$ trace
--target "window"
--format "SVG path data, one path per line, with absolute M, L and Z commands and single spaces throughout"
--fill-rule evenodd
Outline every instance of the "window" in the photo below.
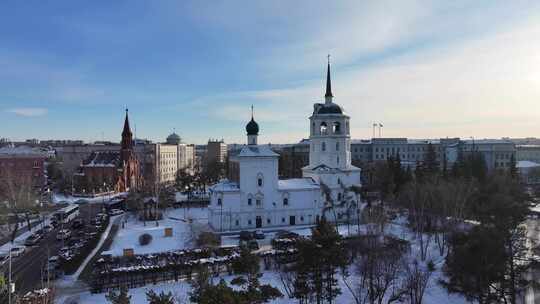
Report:
M 333 125 L 333 133 L 335 134 L 339 134 L 341 132 L 340 127 L 340 123 L 338 122 L 334 122 Z
M 218 198 L 217 203 L 217 205 L 221 206 L 222 204 L 222 199 L 220 198 Z
M 252 199 L 250 198 L 248 198 L 248 205 L 251 206 L 252 204 Z
M 236 220 L 235 223 L 236 226 L 239 226 L 239 220 Z
M 288 198 L 284 198 L 283 201 L 283 205 L 286 205 L 284 206 L 288 205 Z
M 321 149 L 322 151 L 326 151 L 326 146 L 325 142 L 322 142 Z
M 283 223 L 285 223 L 285 218 L 282 218 L 281 221 Z
M 339 155 L 337 158 L 337 164 L 339 164 Z
M 338 201 L 341 201 L 342 197 L 342 194 L 340 193 L 338 193 Z
M 336 142 L 336 151 L 339 151 L 339 142 Z
M 257 183 L 259 187 L 262 186 L 263 183 L 262 178 L 258 178 L 258 179 Z
M 271 219 L 269 218 L 267 218 L 267 224 L 271 224 Z
M 326 135 L 327 133 L 327 124 L 324 122 L 323 121 L 320 125 L 320 134 L 322 135 Z
M 303 223 L 304 220 L 304 217 L 302 216 L 301 215 L 300 219 Z
M 260 205 L 262 204 L 260 199 L 257 199 L 256 201 L 256 205 L 258 206 L 262 206 Z
M 252 221 L 250 220 L 248 220 L 248 225 L 252 225 Z

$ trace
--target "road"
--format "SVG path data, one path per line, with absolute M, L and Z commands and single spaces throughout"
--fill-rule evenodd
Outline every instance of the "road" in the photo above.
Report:
M 32 290 L 46 286 L 47 274 L 41 272 L 47 262 L 48 257 L 58 255 L 59 250 L 63 245 L 61 241 L 56 240 L 56 233 L 61 227 L 50 232 L 41 240 L 37 246 L 29 247 L 23 256 L 13 259 L 12 266 L 12 277 L 16 285 L 16 292 L 20 295 Z M 87 204 L 80 206 L 80 211 L 81 217 L 87 221 L 101 211 L 101 204 Z M 8 267 L 6 263 L 5 271 Z

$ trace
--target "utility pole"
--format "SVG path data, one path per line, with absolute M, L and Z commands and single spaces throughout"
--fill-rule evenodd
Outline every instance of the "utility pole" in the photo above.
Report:
M 9 270 L 8 279 L 9 283 L 8 288 L 8 304 L 11 304 L 11 295 L 13 290 L 14 292 L 14 288 L 12 288 L 12 254 L 13 240 L 12 240 L 9 253 Z

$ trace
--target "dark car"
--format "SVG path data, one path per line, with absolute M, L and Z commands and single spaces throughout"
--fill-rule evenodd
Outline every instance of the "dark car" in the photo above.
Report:
M 37 245 L 39 241 L 39 237 L 38 237 L 35 235 L 30 235 L 25 241 L 24 245 L 27 246 L 33 246 Z
M 254 250 L 258 250 L 259 248 L 258 242 L 255 240 L 251 240 L 247 242 L 247 245 L 248 249 L 253 251 Z
M 281 230 L 276 232 L 275 237 L 277 239 L 297 239 L 299 236 L 299 234 L 289 231 L 285 230 Z
M 79 218 L 78 218 L 74 220 L 72 224 L 72 228 L 77 229 L 83 228 L 84 226 L 84 220 Z
M 265 234 L 262 231 L 258 230 L 254 232 L 253 235 L 255 238 L 256 239 L 263 239 L 265 238 Z
M 239 236 L 240 240 L 244 241 L 248 241 L 253 239 L 254 237 L 253 233 L 252 233 L 248 231 L 241 231 Z

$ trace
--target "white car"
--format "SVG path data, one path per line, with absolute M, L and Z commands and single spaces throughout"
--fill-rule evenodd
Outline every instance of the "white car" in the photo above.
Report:
M 124 212 L 123 210 L 117 209 L 111 209 L 109 212 L 110 216 L 114 216 L 123 214 Z
M 25 247 L 21 246 L 16 246 L 11 248 L 11 252 L 12 258 L 14 257 L 18 257 L 24 254 L 25 250 L 26 250 Z
M 58 230 L 57 237 L 56 235 L 57 240 L 63 240 L 68 239 L 71 235 L 71 231 L 67 229 L 63 229 L 59 231 Z
M 1 267 L 9 262 L 9 253 L 4 253 L 0 254 L 0 267 Z

